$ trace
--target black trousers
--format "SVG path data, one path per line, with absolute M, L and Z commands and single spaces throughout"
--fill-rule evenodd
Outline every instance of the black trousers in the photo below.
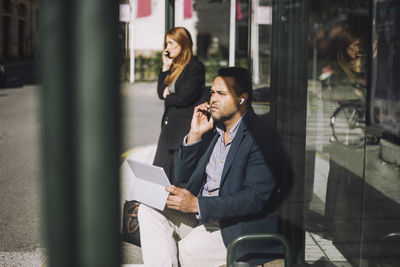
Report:
M 178 151 L 178 149 L 169 149 L 167 146 L 166 137 L 164 132 L 162 131 L 160 135 L 154 160 L 152 165 L 158 166 L 163 168 L 165 172 L 171 183 L 171 184 L 174 183 L 174 171 L 175 163 Z

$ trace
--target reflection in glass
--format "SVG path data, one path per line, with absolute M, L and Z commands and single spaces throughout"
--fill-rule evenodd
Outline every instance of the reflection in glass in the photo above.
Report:
M 400 143 L 400 50 L 400 30 L 398 25 L 400 24 L 400 3 L 397 1 L 379 1 L 375 6 L 375 24 L 373 28 L 373 44 L 374 48 L 373 52 L 372 69 L 371 100 L 370 121 L 372 125 L 382 130 Z
M 400 5 L 398 1 L 383 0 L 374 2 L 372 15 L 374 20 L 372 31 L 371 90 L 369 104 L 368 124 L 370 132 L 367 136 L 376 136 L 380 138 L 379 145 L 367 144 L 366 151 L 366 161 L 364 195 L 363 212 L 361 257 L 366 266 L 400 266 L 400 144 L 400 31 Z
M 341 262 L 354 266 L 398 266 L 400 262 L 400 162 L 399 130 L 400 126 L 399 98 L 400 72 L 399 44 L 400 6 L 397 1 L 384 0 L 375 2 L 373 8 L 374 20 L 370 16 L 368 1 L 337 1 L 330 3 L 323 1 L 313 1 L 311 5 L 309 36 L 309 69 L 307 115 L 306 185 L 305 210 L 306 245 L 317 244 L 323 248 L 324 253 L 320 254 L 306 251 L 305 260 L 309 262 Z M 372 28 L 372 35 L 370 27 L 372 21 L 376 21 Z M 368 106 L 368 119 L 366 124 L 367 108 Z M 366 125 L 374 127 L 366 129 Z
M 364 142 L 364 138 L 365 120 L 364 121 L 365 114 L 363 104 L 361 101 L 354 100 L 356 101 L 338 101 L 339 107 L 335 111 L 331 118 L 330 123 L 332 130 L 333 140 L 347 146 L 362 146 Z
M 365 107 L 367 91 L 367 60 L 369 23 L 368 12 L 368 1 L 336 1 L 332 2 L 322 1 L 312 1 L 310 8 L 309 30 L 308 37 L 309 44 L 308 83 L 306 155 L 305 222 L 306 240 L 305 261 L 309 263 L 319 263 L 326 267 L 331 262 L 340 262 L 346 266 L 359 264 L 360 260 L 362 210 L 365 131 Z M 317 252 L 310 249 L 316 246 L 322 250 Z
M 253 12 L 250 23 L 251 29 L 250 48 L 250 61 L 251 63 L 249 67 L 251 69 L 253 76 L 254 89 L 252 106 L 257 114 L 266 118 L 270 110 L 271 93 L 270 86 L 270 79 L 271 73 L 270 69 L 271 59 L 271 43 L 272 21 L 272 1 L 268 0 L 253 0 L 255 1 L 250 1 L 252 5 L 251 8 Z

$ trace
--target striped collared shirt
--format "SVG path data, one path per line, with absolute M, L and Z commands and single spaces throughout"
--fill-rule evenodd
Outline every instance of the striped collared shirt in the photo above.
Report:
M 205 197 L 215 196 L 219 196 L 219 190 L 223 171 L 226 159 L 231 146 L 233 140 L 236 134 L 242 120 L 241 117 L 236 124 L 232 127 L 228 133 L 230 140 L 225 146 L 224 137 L 225 131 L 217 127 L 216 129 L 220 135 L 215 145 L 206 168 L 206 182 L 204 185 L 201 195 Z

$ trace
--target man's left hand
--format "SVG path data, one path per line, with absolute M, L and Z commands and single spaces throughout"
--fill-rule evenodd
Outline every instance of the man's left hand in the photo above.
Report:
M 196 213 L 199 211 L 198 206 L 198 202 L 197 197 L 196 197 L 189 191 L 187 189 L 181 188 L 174 186 L 167 186 L 165 190 L 171 193 L 170 195 L 169 195 L 166 203 L 168 208 L 174 209 L 177 210 L 184 212 L 189 212 Z

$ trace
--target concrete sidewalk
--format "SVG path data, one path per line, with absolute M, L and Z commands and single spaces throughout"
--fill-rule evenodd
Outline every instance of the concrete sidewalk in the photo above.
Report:
M 14 267 L 43 267 L 47 266 L 47 254 L 45 248 L 38 248 L 33 251 L 18 251 L 14 252 L 10 251 L 0 251 L 0 266 Z M 130 244 L 126 242 L 122 242 L 121 246 L 122 248 L 122 267 L 135 267 L 144 266 L 142 259 L 141 251 L 140 247 Z M 148 163 L 152 163 L 155 154 L 156 148 L 156 144 L 146 146 L 133 148 L 126 156 L 126 158 L 133 159 L 139 161 Z
M 37 249 L 33 251 L 21 252 L 3 252 L 5 251 L 0 252 L 0 266 L 14 267 L 38 267 L 45 266 L 46 257 L 46 253 L 44 248 L 37 248 Z

